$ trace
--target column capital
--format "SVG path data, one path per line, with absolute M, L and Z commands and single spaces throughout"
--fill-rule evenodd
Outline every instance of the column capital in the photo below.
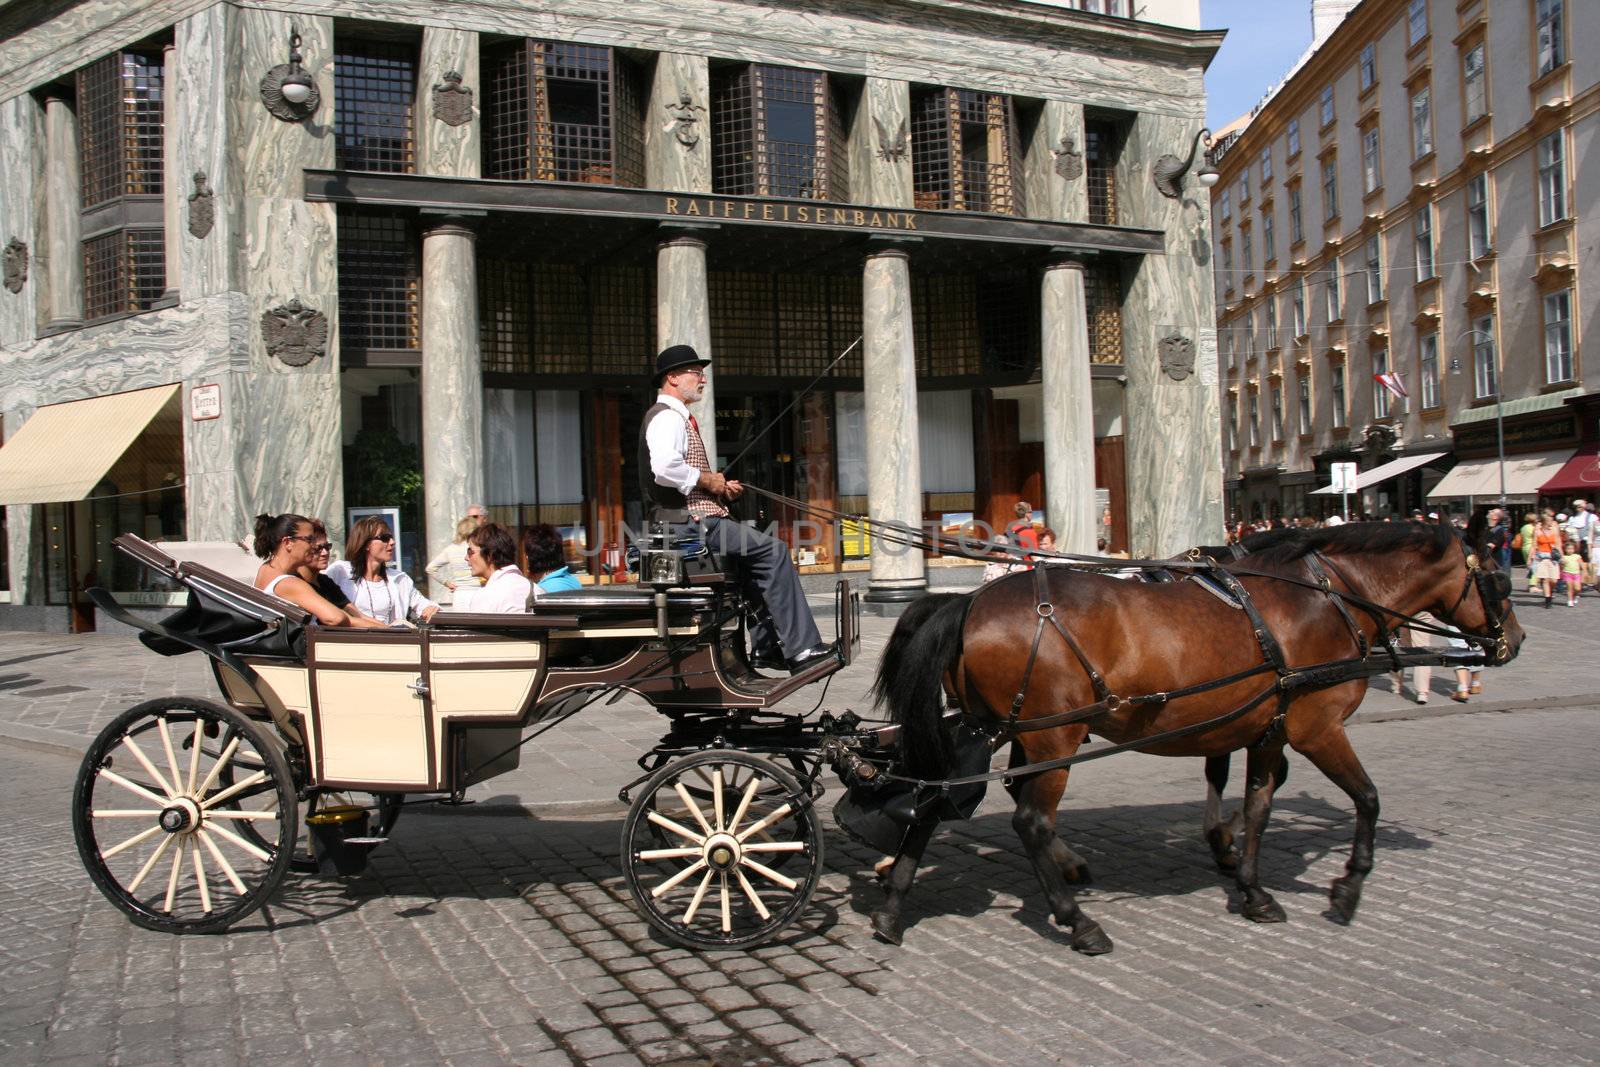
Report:
M 1092 254 L 1077 250 L 1058 246 L 1054 246 L 1046 250 L 1044 261 L 1045 270 L 1050 270 L 1066 268 L 1082 272 L 1087 266 Z
M 423 237 L 453 235 L 476 238 L 476 227 L 482 224 L 487 216 L 487 211 L 421 209 L 419 213 Z
M 686 221 L 684 222 L 660 222 L 657 227 L 658 247 L 694 247 L 705 248 L 709 236 L 722 228 L 720 224 Z
M 923 242 L 918 236 L 905 236 L 897 234 L 874 234 L 867 235 L 863 243 L 865 259 L 887 257 L 909 258 L 909 253 Z

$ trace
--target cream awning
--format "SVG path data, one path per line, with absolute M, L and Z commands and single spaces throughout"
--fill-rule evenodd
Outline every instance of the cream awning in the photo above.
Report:
M 1439 459 L 1447 453 L 1441 451 L 1405 456 L 1365 471 L 1359 471 L 1355 491 L 1364 490 L 1383 481 Z M 1338 491 L 1331 484 L 1312 491 L 1314 495 L 1340 495 Z
M 174 384 L 40 407 L 0 449 L 0 504 L 34 504 L 78 501 L 87 496 L 181 387 Z
M 1545 483 L 1573 456 L 1575 449 L 1549 451 L 1505 456 L 1505 491 L 1508 498 L 1517 498 L 1521 501 L 1532 501 Z M 1427 494 L 1429 499 L 1466 498 L 1498 499 L 1500 492 L 1500 464 L 1497 456 L 1460 462 Z

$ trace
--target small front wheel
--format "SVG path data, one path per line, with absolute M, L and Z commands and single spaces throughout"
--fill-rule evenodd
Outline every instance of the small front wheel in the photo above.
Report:
M 638 789 L 624 826 L 620 851 L 624 875 L 634 900 L 651 925 L 672 941 L 691 948 L 749 948 L 777 936 L 805 910 L 815 890 L 823 865 L 823 841 L 814 804 L 792 775 L 767 760 L 740 751 L 719 750 L 696 753 L 663 766 Z
M 174 934 L 222 931 L 258 908 L 275 892 L 289 868 L 299 820 L 295 786 L 284 753 L 264 729 L 235 710 L 207 701 L 182 697 L 151 700 L 122 713 L 97 735 L 81 765 L 73 794 L 73 827 L 80 856 L 97 887 L 137 925 Z

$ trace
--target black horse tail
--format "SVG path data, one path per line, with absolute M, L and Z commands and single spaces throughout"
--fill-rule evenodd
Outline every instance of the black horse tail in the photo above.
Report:
M 908 773 L 926 779 L 946 777 L 953 760 L 951 740 L 941 726 L 944 676 L 954 666 L 960 652 L 962 632 L 973 597 L 969 594 L 936 594 L 919 601 L 900 618 L 885 650 L 872 691 L 877 705 L 887 705 L 892 722 L 901 727 L 903 753 Z

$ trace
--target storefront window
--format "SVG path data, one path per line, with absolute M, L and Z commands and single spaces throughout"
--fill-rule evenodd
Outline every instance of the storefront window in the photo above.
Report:
M 345 501 L 347 508 L 399 508 L 399 561 L 402 568 L 417 578 L 426 562 L 420 434 L 421 408 L 417 369 L 354 369 L 343 372 L 342 380 Z M 347 516 L 318 516 L 348 528 Z M 341 556 L 343 545 L 335 545 L 335 556 Z
M 491 517 L 518 534 L 523 527 L 546 522 L 561 531 L 570 559 L 576 559 L 588 545 L 584 511 L 585 494 L 583 460 L 584 423 L 580 393 L 570 390 L 489 389 L 484 392 L 484 418 L 485 492 Z

